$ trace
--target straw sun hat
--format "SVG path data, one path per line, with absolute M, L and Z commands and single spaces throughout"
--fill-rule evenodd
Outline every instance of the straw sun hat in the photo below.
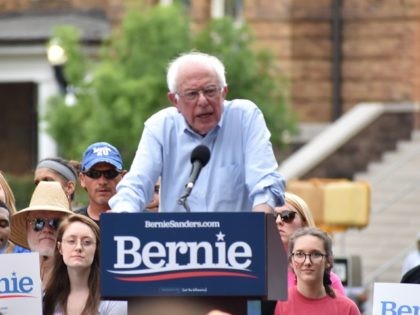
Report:
M 29 212 L 44 211 L 49 211 L 63 215 L 68 215 L 73 213 L 70 209 L 69 201 L 63 190 L 59 182 L 53 182 L 41 181 L 36 187 L 32 195 L 29 207 L 23 209 L 14 214 L 11 218 L 11 229 L 10 240 L 14 243 L 25 248 L 29 248 L 27 240 L 27 219 Z

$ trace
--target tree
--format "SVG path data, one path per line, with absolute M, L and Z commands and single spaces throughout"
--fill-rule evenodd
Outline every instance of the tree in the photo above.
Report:
M 57 29 L 55 35 L 69 53 L 65 71 L 66 76 L 76 94 L 76 103 L 72 106 L 66 106 L 63 95 L 50 99 L 46 118 L 49 127 L 48 131 L 58 143 L 60 154 L 68 158 L 79 159 L 82 155 L 83 151 L 90 143 L 98 141 L 108 141 L 120 149 L 125 165 L 129 166 L 134 156 L 145 120 L 156 111 L 169 105 L 166 95 L 167 90 L 165 77 L 167 62 L 183 52 L 195 49 L 215 54 L 226 64 L 229 87 L 229 98 L 239 97 L 252 99 L 262 108 L 273 136 L 273 144 L 278 147 L 282 142 L 281 135 L 286 131 L 292 130 L 294 122 L 290 115 L 280 82 L 271 71 L 274 61 L 271 55 L 265 52 L 255 52 L 250 48 L 252 38 L 246 26 L 237 27 L 231 19 L 223 19 L 212 22 L 204 29 L 196 34 L 190 32 L 188 16 L 181 12 L 182 8 L 174 5 L 168 7 L 156 6 L 142 12 L 130 12 L 123 21 L 120 32 L 104 44 L 98 60 L 90 60 L 83 54 L 76 30 L 71 31 L 68 27 Z

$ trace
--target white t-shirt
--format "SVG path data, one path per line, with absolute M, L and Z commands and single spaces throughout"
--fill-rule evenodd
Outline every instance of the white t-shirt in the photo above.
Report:
M 405 259 L 403 263 L 401 274 L 403 276 L 406 272 L 415 267 L 419 265 L 420 265 L 420 251 L 416 249 L 410 252 Z
M 104 300 L 100 302 L 100 303 L 97 315 L 126 315 L 128 314 L 127 305 L 127 301 L 118 301 Z M 54 315 L 62 315 L 64 314 L 61 309 L 56 309 L 54 313 Z

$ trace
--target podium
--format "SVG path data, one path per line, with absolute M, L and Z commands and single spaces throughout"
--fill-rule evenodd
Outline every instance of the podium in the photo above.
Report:
M 128 301 L 128 314 L 139 315 L 205 315 L 211 310 L 216 309 L 236 315 L 248 315 L 248 300 L 271 301 L 287 299 L 287 257 L 277 230 L 274 215 L 254 212 L 239 213 L 235 212 L 207 213 L 104 213 L 100 218 L 101 232 L 101 294 L 104 299 L 122 299 Z

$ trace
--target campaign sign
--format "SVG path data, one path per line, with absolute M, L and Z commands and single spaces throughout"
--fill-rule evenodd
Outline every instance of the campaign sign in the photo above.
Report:
M 25 314 L 42 315 L 42 297 L 40 273 L 39 253 L 21 253 L 19 254 L 0 254 L 0 314 L 5 315 Z
M 420 284 L 394 283 L 374 283 L 373 308 L 373 315 L 389 315 L 416 314 L 420 314 Z
M 106 213 L 101 216 L 101 285 L 102 295 L 106 297 L 167 296 L 263 296 L 266 290 L 265 273 L 266 256 L 265 249 L 265 218 L 263 213 L 253 213 Z

